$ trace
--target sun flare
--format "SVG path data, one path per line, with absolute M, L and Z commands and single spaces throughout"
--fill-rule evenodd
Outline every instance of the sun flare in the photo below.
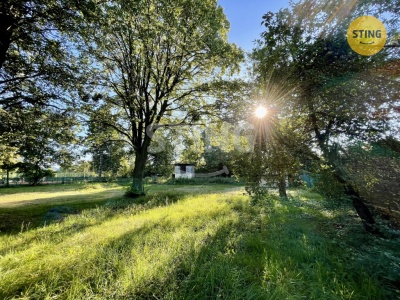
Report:
M 267 109 L 265 107 L 261 106 L 260 106 L 256 108 L 255 112 L 255 116 L 260 119 L 264 118 L 267 114 Z

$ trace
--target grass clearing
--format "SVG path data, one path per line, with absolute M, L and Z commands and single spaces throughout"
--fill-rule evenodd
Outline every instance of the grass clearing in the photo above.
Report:
M 52 185 L 29 187 L 18 187 L 4 188 L 0 189 L 0 234 L 5 233 L 15 233 L 39 227 L 52 222 L 61 220 L 65 215 L 73 213 L 78 213 L 85 209 L 92 208 L 98 205 L 103 205 L 111 199 L 122 199 L 125 187 L 114 184 L 76 184 L 74 185 Z
M 255 206 L 250 206 L 248 197 L 243 194 L 243 189 L 224 187 L 178 186 L 173 188 L 159 185 L 153 187 L 151 193 L 134 204 L 120 196 L 109 200 L 107 204 L 69 215 L 59 222 L 20 233 L 0 236 L 0 299 L 7 299 L 371 299 L 395 299 L 400 297 L 400 252 L 398 248 L 399 239 L 396 235 L 386 238 L 365 234 L 350 208 L 344 204 L 338 206 L 329 205 L 318 195 L 300 190 L 290 192 L 289 200 L 283 201 L 274 195 Z

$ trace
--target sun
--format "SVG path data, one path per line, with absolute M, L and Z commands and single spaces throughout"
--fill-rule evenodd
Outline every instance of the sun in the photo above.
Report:
M 267 109 L 265 107 L 261 106 L 260 106 L 256 108 L 255 112 L 255 116 L 260 119 L 264 118 L 267 114 Z

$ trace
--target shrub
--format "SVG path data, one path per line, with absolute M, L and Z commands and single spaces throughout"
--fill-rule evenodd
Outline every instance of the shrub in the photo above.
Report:
M 44 169 L 39 166 L 31 165 L 24 165 L 21 169 L 22 173 L 24 177 L 30 184 L 35 185 L 39 184 L 43 178 L 48 178 L 53 177 L 55 176 L 55 172 L 53 170 L 49 169 Z
M 228 177 L 209 177 L 203 178 L 197 177 L 199 178 L 172 178 L 166 181 L 165 184 L 171 184 L 188 185 L 192 185 L 211 184 L 241 184 L 239 181 L 234 178 Z
M 313 190 L 317 192 L 325 197 L 330 200 L 344 200 L 346 197 L 344 191 L 344 186 L 337 181 L 334 177 L 331 169 L 322 169 L 317 176 Z

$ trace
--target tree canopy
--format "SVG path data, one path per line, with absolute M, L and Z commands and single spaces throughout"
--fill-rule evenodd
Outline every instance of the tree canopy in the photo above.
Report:
M 142 193 L 142 180 L 152 136 L 158 124 L 172 123 L 190 123 L 199 121 L 202 115 L 214 108 L 215 99 L 211 97 L 211 92 L 222 86 L 223 75 L 236 70 L 242 57 L 242 52 L 233 44 L 227 42 L 228 21 L 215 0 L 197 1 L 186 0 L 172 1 L 145 0 L 147 1 L 115 1 L 103 3 L 97 6 L 97 19 L 87 23 L 86 49 L 88 59 L 92 62 L 95 86 L 95 90 L 102 95 L 101 101 L 112 106 L 112 115 L 100 121 L 118 132 L 135 151 L 134 184 L 132 188 L 133 193 Z
M 362 1 L 349 7 L 347 2 L 339 1 L 342 5 L 335 2 L 336 11 L 332 13 L 332 7 L 321 1 L 301 1 L 275 14 L 269 12 L 263 16 L 263 23 L 266 28 L 252 54 L 254 69 L 259 85 L 279 83 L 282 77 L 286 78 L 286 86 L 295 89 L 284 105 L 286 109 L 292 108 L 292 114 L 297 115 L 297 119 L 302 121 L 303 134 L 311 136 L 319 149 L 325 162 L 333 168 L 336 179 L 344 185 L 346 194 L 353 199 L 353 204 L 367 228 L 374 222 L 340 163 L 340 149 L 350 142 L 358 140 L 372 141 L 392 134 L 398 126 L 392 121 L 398 118 L 399 90 L 399 82 L 397 76 L 389 76 L 381 71 L 382 66 L 398 61 L 398 49 L 388 48 L 373 57 L 363 57 L 353 52 L 347 44 L 344 32 L 353 17 L 369 12 L 388 18 L 389 35 L 394 35 L 398 19 L 394 16 L 399 7 L 385 2 L 373 3 L 367 1 Z

